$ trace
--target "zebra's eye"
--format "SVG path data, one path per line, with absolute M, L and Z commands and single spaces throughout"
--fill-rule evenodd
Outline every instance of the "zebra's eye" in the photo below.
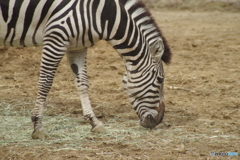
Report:
M 158 83 L 163 83 L 164 79 L 164 77 L 157 77 Z

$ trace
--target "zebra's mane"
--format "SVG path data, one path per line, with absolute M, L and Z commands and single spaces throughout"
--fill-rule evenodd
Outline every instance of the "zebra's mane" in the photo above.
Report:
M 150 17 L 149 21 L 146 24 L 146 25 L 151 24 L 155 26 L 155 30 L 159 35 L 162 39 L 164 44 L 164 52 L 161 59 L 163 59 L 161 60 L 167 64 L 170 64 L 172 55 L 171 50 L 166 39 L 165 38 L 162 33 L 152 16 L 148 9 L 146 7 L 144 3 L 140 0 L 121 0 L 122 2 L 124 1 L 126 5 L 126 3 L 132 3 L 133 5 L 131 7 L 131 11 L 136 11 L 138 9 L 142 9 L 145 11 L 142 14 L 143 17 Z

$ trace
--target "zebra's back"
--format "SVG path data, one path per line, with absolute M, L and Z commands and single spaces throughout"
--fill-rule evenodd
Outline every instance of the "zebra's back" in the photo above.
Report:
M 19 0 L 15 1 L 11 0 L 12 1 L 0 1 L 0 45 L 19 47 L 20 46 L 42 46 L 43 44 L 44 36 L 52 31 L 50 30 L 55 27 L 55 30 L 62 25 L 63 26 L 67 24 L 64 24 L 67 18 L 71 18 L 73 13 L 73 6 L 76 6 L 77 1 L 69 1 L 65 0 L 61 1 L 49 0 Z M 67 40 L 71 37 L 66 37 Z

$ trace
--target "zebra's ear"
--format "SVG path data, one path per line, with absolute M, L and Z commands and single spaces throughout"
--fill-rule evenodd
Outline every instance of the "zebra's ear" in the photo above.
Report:
M 161 58 L 164 52 L 164 45 L 162 40 L 161 39 L 156 41 L 150 46 L 150 51 L 153 61 L 153 62 L 157 62 L 161 61 Z

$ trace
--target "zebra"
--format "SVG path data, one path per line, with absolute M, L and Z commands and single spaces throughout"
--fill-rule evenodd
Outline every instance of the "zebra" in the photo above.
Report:
M 169 64 L 171 60 L 171 50 L 166 40 L 149 12 L 141 1 L 135 0 L 0 0 L 0 45 L 18 47 L 39 46 L 43 46 L 36 102 L 32 114 L 31 119 L 33 123 L 34 129 L 31 135 L 33 139 L 43 139 L 49 137 L 44 131 L 42 121 L 44 108 L 47 96 L 51 88 L 56 70 L 63 56 L 67 56 L 76 87 L 80 95 L 80 99 L 84 117 L 92 126 L 91 131 L 96 132 L 105 132 L 103 124 L 95 115 L 92 109 L 88 91 L 88 79 L 86 67 L 86 61 L 87 49 L 93 46 L 97 41 L 102 40 L 108 41 L 121 57 L 125 65 L 126 71 L 123 77 L 123 87 L 129 98 L 130 102 L 137 114 L 140 120 L 140 125 L 146 128 L 154 128 L 161 122 L 164 116 L 165 108 L 163 91 L 164 75 L 163 62 Z

